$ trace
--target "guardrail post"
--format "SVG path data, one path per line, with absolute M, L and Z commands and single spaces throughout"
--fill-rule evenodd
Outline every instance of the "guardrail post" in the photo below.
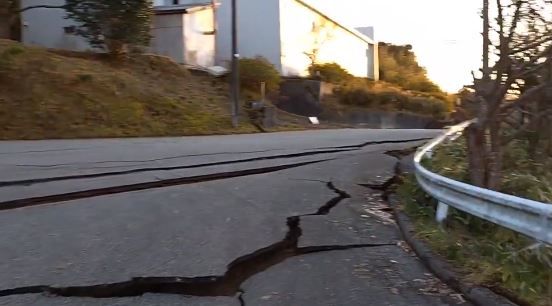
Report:
M 438 204 L 436 215 L 436 220 L 438 223 L 442 223 L 447 217 L 449 208 L 449 206 L 444 203 L 440 202 Z
M 425 153 L 425 157 L 429 159 L 431 159 L 433 156 L 433 150 L 429 150 Z

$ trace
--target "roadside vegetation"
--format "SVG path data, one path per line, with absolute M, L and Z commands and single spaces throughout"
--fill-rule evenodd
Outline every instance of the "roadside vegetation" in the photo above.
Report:
M 323 105 L 327 114 L 346 111 L 353 109 L 396 112 L 406 112 L 431 117 L 438 120 L 444 120 L 453 109 L 453 97 L 442 91 L 432 82 L 428 79 L 425 69 L 419 66 L 414 54 L 409 46 L 398 46 L 382 43 L 380 50 L 380 60 L 381 66 L 380 70 L 381 80 L 376 82 L 368 79 L 355 77 L 336 63 L 314 64 L 308 69 L 312 77 L 333 84 L 333 95 L 326 98 Z M 395 52 L 385 50 L 400 50 Z
M 228 92 L 228 83 L 223 79 L 217 79 L 206 75 L 191 73 L 168 58 L 154 55 L 134 54 L 123 61 L 116 61 L 106 55 L 50 50 L 30 47 L 8 40 L 0 40 L 0 139 L 25 139 L 156 136 L 170 136 L 257 132 L 256 128 L 245 119 L 237 130 L 231 126 Z M 305 119 L 279 111 L 280 129 L 304 129 L 308 124 Z
M 426 196 L 411 177 L 399 190 L 409 214 L 418 221 L 419 235 L 424 238 L 439 252 L 459 265 L 468 275 L 469 280 L 488 286 L 509 296 L 531 305 L 552 305 L 552 246 L 538 244 L 530 238 L 456 210 L 449 217 L 445 231 L 437 229 L 434 220 L 436 203 Z M 504 148 L 501 184 L 497 191 L 533 200 L 552 204 L 552 156 L 548 155 L 546 143 L 533 148 L 531 140 L 525 137 L 519 137 L 509 142 Z M 455 141 L 442 145 L 435 151 L 432 158 L 424 160 L 424 165 L 432 171 L 459 181 L 470 183 L 470 171 L 466 138 L 462 137 Z M 409 194 L 416 195 L 409 199 Z
M 437 203 L 418 186 L 414 177 L 406 177 L 397 191 L 404 209 L 414 222 L 417 230 L 417 236 L 425 241 L 438 253 L 453 263 L 465 276 L 465 281 L 482 285 L 502 294 L 523 305 L 532 305 L 539 306 L 552 305 L 552 247 L 538 244 L 530 238 L 454 209 L 450 213 L 443 230 L 434 220 Z M 518 139 L 509 143 L 505 150 L 502 186 L 498 191 L 534 200 L 552 204 L 552 157 L 536 161 L 528 155 L 528 140 Z M 462 137 L 454 141 L 440 146 L 434 153 L 433 157 L 423 161 L 424 165 L 432 171 L 459 181 L 469 183 L 470 179 L 466 140 Z
M 501 186 L 496 190 L 501 192 L 546 203 L 552 203 L 552 156 L 548 156 L 545 152 L 538 151 L 538 160 L 531 156 L 530 157 L 529 140 L 517 139 L 508 143 L 504 150 L 504 154 L 503 177 Z M 441 145 L 434 153 L 434 157 L 431 159 L 424 160 L 424 164 L 432 171 L 453 179 L 464 182 L 470 183 L 469 166 L 467 155 L 468 151 L 465 137 L 461 137 L 455 141 Z

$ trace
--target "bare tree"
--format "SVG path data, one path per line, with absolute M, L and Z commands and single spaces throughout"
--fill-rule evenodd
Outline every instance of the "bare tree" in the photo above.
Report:
M 474 78 L 474 94 L 471 102 L 477 105 L 477 121 L 467 131 L 470 171 L 470 177 L 473 184 L 493 189 L 500 188 L 503 151 L 503 147 L 509 140 L 504 133 L 504 129 L 513 113 L 523 112 L 545 97 L 552 86 L 552 76 L 550 72 L 552 61 L 552 0 L 495 0 L 494 7 L 489 4 L 489 0 L 483 0 L 483 65 L 481 78 Z M 535 120 L 530 120 L 514 127 L 518 130 L 527 129 L 530 122 Z M 548 111 L 534 115 L 542 117 L 546 115 Z

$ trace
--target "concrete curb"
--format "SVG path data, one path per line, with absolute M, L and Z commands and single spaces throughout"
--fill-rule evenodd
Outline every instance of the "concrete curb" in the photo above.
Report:
M 453 289 L 463 294 L 467 300 L 478 306 L 519 306 L 507 298 L 496 293 L 487 288 L 479 286 L 472 286 L 462 283 L 459 276 L 454 272 L 451 265 L 443 259 L 438 256 L 434 255 L 430 248 L 426 244 L 415 237 L 415 232 L 412 223 L 407 215 L 400 210 L 400 202 L 398 198 L 395 194 L 390 194 L 388 201 L 393 210 L 397 224 L 404 239 L 410 246 L 426 267 L 438 277 L 442 281 Z

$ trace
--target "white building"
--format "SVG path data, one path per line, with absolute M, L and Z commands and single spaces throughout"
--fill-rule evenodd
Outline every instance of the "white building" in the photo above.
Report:
M 306 76 L 311 62 L 322 63 L 336 62 L 355 76 L 379 79 L 379 72 L 377 45 L 373 36 L 373 28 L 362 28 L 358 30 L 345 26 L 301 0 L 238 0 L 238 39 L 239 53 L 242 58 L 262 56 L 268 60 L 285 76 Z M 152 52 L 169 56 L 178 62 L 191 65 L 206 66 L 215 64 L 227 66 L 232 57 L 231 46 L 231 0 L 217 0 L 216 16 L 217 30 L 214 36 L 214 18 L 212 8 L 213 0 L 154 0 L 156 14 L 152 30 Z M 57 9 L 36 9 L 23 12 L 23 42 L 47 47 L 77 50 L 91 49 L 83 39 L 72 34 L 75 24 L 70 20 L 64 19 L 65 11 Z M 62 4 L 64 0 L 22 0 L 22 5 L 39 4 L 57 5 Z
M 158 54 L 168 56 L 177 62 L 193 66 L 208 67 L 215 65 L 215 35 L 214 20 L 213 16 L 214 12 L 211 5 L 199 4 L 190 4 L 186 5 L 155 6 L 155 15 L 152 28 L 151 52 Z
M 301 0 L 238 0 L 238 42 L 240 57 L 249 57 L 262 56 L 268 59 L 285 76 L 306 76 L 308 68 L 312 62 L 308 54 L 315 54 L 316 62 L 321 63 L 336 62 L 355 76 L 379 79 L 379 69 L 377 51 L 377 43 L 371 38 L 354 29 L 345 26 Z M 219 0 L 221 4 L 217 13 L 218 28 L 217 45 L 217 62 L 229 61 L 231 54 L 231 0 Z
M 190 65 L 208 67 L 214 65 L 215 57 L 215 39 L 213 9 L 211 4 L 184 4 L 166 6 L 162 5 L 155 5 L 155 15 L 153 19 L 152 30 L 151 52 L 161 55 L 169 56 L 177 62 Z M 37 8 L 22 12 L 22 42 L 29 45 L 35 45 L 50 48 L 78 51 L 95 51 L 85 39 L 75 34 L 76 24 L 73 20 L 65 19 L 66 13 L 63 9 L 53 8 Z M 21 0 L 21 6 L 39 5 L 62 6 L 66 0 Z M 155 4 L 162 4 L 158 0 Z
M 301 0 L 237 0 L 238 30 L 238 44 L 240 57 L 252 57 L 261 56 L 269 60 L 285 76 L 306 76 L 314 54 L 318 63 L 336 62 L 355 76 L 379 79 L 378 49 L 374 37 L 374 29 L 370 27 L 355 29 L 345 26 Z M 216 43 L 216 64 L 227 66 L 232 57 L 231 46 L 231 0 L 217 0 L 217 17 L 218 29 Z M 156 0 L 158 4 L 169 5 L 173 3 L 192 3 L 206 0 Z

